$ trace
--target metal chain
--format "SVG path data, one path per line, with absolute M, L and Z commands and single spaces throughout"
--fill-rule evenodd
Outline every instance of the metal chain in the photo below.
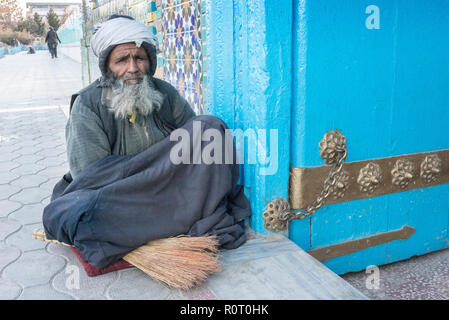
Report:
M 318 196 L 314 202 L 305 209 L 301 209 L 295 212 L 291 211 L 286 211 L 281 214 L 279 218 L 282 220 L 300 220 L 309 216 L 313 214 L 320 208 L 324 205 L 326 200 L 335 186 L 337 182 L 336 176 L 342 171 L 343 165 L 346 159 L 347 153 L 347 148 L 340 148 L 336 147 L 337 154 L 337 158 L 332 167 L 328 175 L 323 184 L 323 189 Z

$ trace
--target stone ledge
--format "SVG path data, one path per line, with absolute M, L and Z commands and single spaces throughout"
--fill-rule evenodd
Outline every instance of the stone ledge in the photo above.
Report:
M 250 232 L 248 241 L 240 248 L 223 252 L 223 271 L 210 277 L 205 286 L 213 292 L 217 299 L 228 299 L 232 300 L 247 299 L 299 300 L 320 299 L 368 299 L 364 295 L 307 253 L 283 235 L 260 235 Z

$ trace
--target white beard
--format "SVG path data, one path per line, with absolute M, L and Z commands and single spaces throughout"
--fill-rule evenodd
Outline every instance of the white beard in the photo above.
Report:
M 125 78 L 121 77 L 117 79 L 113 79 L 111 89 L 108 95 L 108 99 L 110 102 L 109 108 L 113 111 L 116 118 L 119 119 L 123 119 L 132 114 L 134 110 L 146 117 L 154 111 L 159 110 L 162 105 L 163 99 L 163 95 L 155 89 L 153 83 L 149 79 L 149 75 L 144 75 L 141 83 L 131 84 L 126 83 Z

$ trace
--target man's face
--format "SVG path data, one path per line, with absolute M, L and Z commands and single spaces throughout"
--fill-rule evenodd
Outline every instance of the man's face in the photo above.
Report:
M 116 77 L 123 77 L 127 84 L 133 84 L 143 81 L 143 76 L 148 72 L 149 64 L 149 60 L 146 51 L 143 47 L 138 47 L 133 43 L 119 44 L 113 49 L 109 56 L 108 67 L 113 72 Z

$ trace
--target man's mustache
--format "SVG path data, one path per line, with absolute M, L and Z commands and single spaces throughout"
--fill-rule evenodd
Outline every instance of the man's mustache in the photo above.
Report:
M 144 74 L 142 73 L 138 73 L 134 74 L 127 74 L 129 75 L 125 74 L 123 77 L 123 81 L 124 80 L 127 81 L 125 80 L 136 79 L 143 80 L 144 76 Z

